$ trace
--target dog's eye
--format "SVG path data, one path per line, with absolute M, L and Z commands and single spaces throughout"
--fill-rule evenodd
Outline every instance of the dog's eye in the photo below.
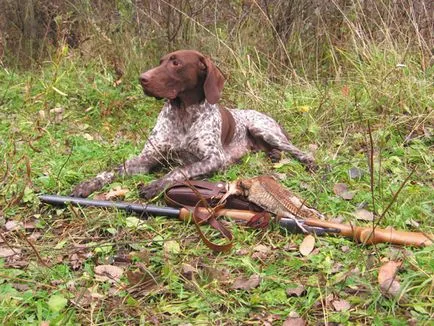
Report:
M 174 66 L 178 66 L 180 64 L 177 60 L 173 60 L 172 63 Z

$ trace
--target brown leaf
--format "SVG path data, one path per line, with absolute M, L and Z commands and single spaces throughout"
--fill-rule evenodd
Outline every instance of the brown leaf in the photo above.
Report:
M 4 258 L 9 257 L 16 255 L 18 255 L 21 253 L 21 249 L 15 248 L 12 249 L 8 247 L 0 247 L 0 258 Z
M 129 191 L 129 189 L 124 189 L 120 187 L 117 187 L 111 190 L 105 195 L 106 199 L 106 200 L 110 200 L 116 198 L 124 198 L 125 196 Z
M 313 251 L 315 244 L 315 238 L 311 235 L 310 234 L 306 236 L 302 242 L 299 247 L 299 251 L 303 256 L 307 256 L 308 255 Z
M 340 299 L 341 300 L 336 300 L 332 301 L 332 304 L 335 310 L 336 311 L 338 312 L 350 310 L 351 306 L 348 301 Z
M 354 167 L 351 167 L 348 172 L 350 179 L 362 178 L 361 177 L 363 176 L 364 172 L 364 171 L 358 168 Z
M 401 266 L 403 262 L 397 261 L 388 261 L 380 267 L 378 277 L 378 281 L 381 290 L 384 295 L 389 296 L 397 296 L 400 291 L 400 284 L 397 278 L 396 274 L 398 270 Z
M 374 219 L 374 214 L 371 212 L 365 209 L 361 208 L 362 209 L 357 209 L 354 214 L 356 218 L 356 219 L 366 221 L 373 221 Z
M 88 258 L 92 257 L 92 253 L 88 252 L 79 252 L 81 251 L 74 253 L 73 254 L 69 256 L 69 261 L 73 270 L 77 270 L 81 268 L 83 264 Z
M 345 265 L 339 262 L 338 262 L 334 264 L 331 269 L 331 273 L 334 274 L 338 273 L 339 272 L 343 269 L 344 266 Z
M 198 272 L 197 269 L 190 265 L 191 264 L 183 263 L 181 269 L 181 273 L 186 279 L 191 280 L 194 278 L 195 274 L 199 273 Z
M 293 296 L 299 297 L 306 294 L 306 290 L 304 286 L 302 285 L 300 285 L 294 288 L 288 288 L 286 289 L 286 293 L 288 297 L 295 297 Z
M 286 320 L 284 321 L 282 325 L 285 326 L 305 326 L 306 324 L 306 322 L 295 312 L 291 312 L 288 316 Z
M 11 285 L 17 290 L 23 292 L 29 290 L 30 288 L 27 284 L 17 283 L 12 283 Z
M 344 97 L 348 97 L 350 94 L 350 89 L 348 85 L 344 85 L 341 90 L 341 92 Z
M 130 286 L 134 286 L 141 283 L 145 281 L 149 278 L 149 274 L 143 272 L 139 270 L 135 271 L 127 271 L 126 275 Z
M 148 271 L 144 265 L 140 263 L 136 263 L 139 269 L 135 271 L 129 271 L 128 270 L 126 274 L 129 282 L 129 285 L 127 289 L 130 294 L 138 295 L 142 296 L 149 292 L 154 290 L 158 288 L 158 283 L 156 277 Z
M 83 308 L 86 308 L 90 306 L 93 300 L 92 294 L 89 290 L 89 289 L 84 288 L 80 288 L 74 291 L 74 298 L 71 299 L 71 302 Z
M 37 240 L 43 235 L 39 232 L 34 232 L 27 238 L 31 241 L 36 242 L 36 240 Z
M 232 284 L 231 288 L 234 289 L 250 290 L 257 287 L 260 283 L 261 279 L 259 275 L 257 274 L 253 274 L 248 278 L 241 276 L 235 279 L 234 283 Z
M 248 254 L 249 254 L 249 249 L 245 248 L 240 248 L 242 249 L 238 249 L 235 253 L 240 256 L 244 256 Z
M 314 153 L 318 150 L 318 145 L 316 144 L 309 144 L 308 146 L 309 152 Z
M 253 253 L 251 257 L 253 258 L 251 259 L 262 261 L 266 260 L 268 257 L 269 256 L 265 253 L 261 252 L 256 252 L 254 253 Z
M 229 270 L 224 268 L 220 269 L 205 265 L 203 268 L 204 275 L 211 280 L 216 280 L 223 283 L 227 283 L 230 277 L 230 272 Z
M 334 185 L 333 190 L 336 195 L 346 200 L 350 200 L 354 197 L 355 193 L 348 190 L 348 186 L 344 183 L 338 183 Z
M 7 232 L 8 231 L 13 231 L 19 228 L 19 227 L 23 227 L 23 223 L 22 222 L 18 222 L 14 220 L 10 220 L 6 222 L 4 226 Z
M 256 246 L 252 249 L 256 252 L 259 252 L 267 254 L 272 250 L 270 248 L 264 245 L 260 244 Z
M 95 279 L 99 281 L 107 281 L 114 282 L 119 281 L 119 280 L 123 273 L 123 269 L 119 267 L 111 265 L 99 265 L 94 268 L 95 275 Z

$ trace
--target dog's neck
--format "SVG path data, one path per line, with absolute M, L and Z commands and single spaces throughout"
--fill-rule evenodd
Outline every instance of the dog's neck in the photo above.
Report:
M 205 99 L 205 95 L 202 86 L 195 89 L 187 91 L 185 91 L 179 94 L 178 95 L 174 100 L 170 100 L 170 103 L 173 108 L 180 109 L 185 109 L 193 105 L 195 105 L 203 103 Z

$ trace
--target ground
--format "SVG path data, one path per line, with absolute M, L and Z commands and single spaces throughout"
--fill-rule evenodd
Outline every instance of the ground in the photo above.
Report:
M 138 153 L 154 123 L 162 103 L 143 96 L 134 78 L 118 81 L 107 67 L 97 62 L 85 62 L 66 52 L 33 72 L 2 67 L 0 73 L 0 212 L 0 320 L 1 324 L 165 324 L 278 324 L 297 316 L 310 324 L 347 324 L 428 325 L 434 316 L 434 248 L 396 247 L 390 244 L 363 245 L 339 236 L 315 237 L 315 250 L 303 257 L 298 250 L 305 235 L 284 234 L 275 225 L 264 231 L 253 230 L 233 223 L 228 224 L 234 235 L 234 247 L 229 253 L 214 254 L 200 241 L 195 226 L 161 216 L 144 222 L 121 211 L 86 208 L 55 208 L 40 204 L 37 195 L 54 193 L 67 195 L 77 183 Z M 299 81 L 285 85 L 253 80 L 245 84 L 234 78 L 227 83 L 223 103 L 244 108 L 251 107 L 270 114 L 283 125 L 297 145 L 314 153 L 321 168 L 315 173 L 310 173 L 289 157 L 274 165 L 261 153 L 247 155 L 240 163 L 213 176 L 212 180 L 228 181 L 262 174 L 273 174 L 286 186 L 330 218 L 338 218 L 347 223 L 370 224 L 354 214 L 359 207 L 373 213 L 380 227 L 433 233 L 432 114 L 432 86 L 427 76 L 412 65 L 397 68 L 393 62 L 381 69 L 375 66 L 366 67 L 365 79 L 332 81 L 323 85 Z M 124 200 L 139 201 L 136 185 L 157 178 L 159 173 L 122 179 L 102 190 L 103 195 L 114 189 L 127 189 Z M 381 288 L 378 279 L 379 269 L 388 261 L 403 263 L 396 275 L 398 290 L 393 294 Z M 346 184 L 350 193 L 345 200 L 336 188 L 338 183 Z M 211 229 L 204 227 L 209 236 L 215 235 Z M 371 158 L 374 166 L 372 176 L 369 167 Z M 290 289 L 302 287 L 296 294 Z

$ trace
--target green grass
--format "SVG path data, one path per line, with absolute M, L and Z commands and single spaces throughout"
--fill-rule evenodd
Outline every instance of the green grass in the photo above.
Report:
M 311 324 L 323 323 L 405 325 L 409 320 L 428 325 L 434 314 L 433 296 L 434 272 L 433 248 L 397 248 L 387 244 L 364 246 L 340 237 L 321 237 L 316 240 L 317 253 L 302 257 L 290 244 L 299 245 L 303 239 L 303 235 L 286 235 L 274 227 L 262 232 L 231 224 L 235 239 L 233 251 L 226 254 L 213 254 L 199 239 L 194 226 L 163 218 L 156 218 L 138 226 L 136 219 L 121 212 L 92 209 L 54 208 L 40 205 L 36 195 L 50 193 L 68 194 L 77 183 L 138 153 L 155 121 L 162 103 L 143 96 L 133 77 L 114 87 L 115 76 L 101 60 L 84 62 L 62 48 L 53 60 L 35 71 L 16 71 L 3 67 L 0 71 L 0 196 L 1 248 L 15 247 L 22 251 L 15 259 L 0 259 L 0 323 L 30 325 L 48 321 L 52 324 L 146 324 L 158 321 L 164 324 L 231 324 L 262 323 L 267 319 L 278 325 L 293 311 Z M 372 49 L 370 62 L 359 62 L 348 54 L 341 54 L 353 65 L 342 80 L 319 82 L 287 79 L 278 83 L 270 81 L 258 66 L 242 66 L 243 60 L 230 67 L 234 72 L 225 90 L 223 103 L 267 112 L 283 124 L 299 147 L 307 149 L 311 143 L 319 146 L 315 154 L 320 166 L 318 173 L 310 174 L 295 160 L 276 168 L 263 154 L 251 154 L 229 169 L 213 176 L 212 180 L 226 180 L 272 173 L 278 174 L 284 184 L 330 217 L 342 216 L 348 222 L 355 222 L 353 212 L 360 203 L 380 216 L 413 168 L 414 173 L 382 220 L 379 226 L 434 233 L 433 215 L 432 156 L 432 71 L 422 71 L 409 58 L 402 69 L 396 67 L 399 58 L 393 51 L 385 54 L 379 49 Z M 401 292 L 397 298 L 387 298 L 381 294 L 377 281 L 378 269 L 386 259 L 404 260 L 400 274 Z M 137 286 L 126 274 L 115 284 L 94 280 L 94 266 L 113 263 L 146 279 Z M 136 184 L 157 178 L 159 173 L 120 180 L 104 189 L 104 193 L 117 185 L 130 189 L 126 200 L 137 200 Z M 259 274 L 262 280 L 258 287 L 249 291 L 230 289 L 234 278 Z M 368 122 L 371 126 L 374 143 L 375 178 L 373 207 L 367 153 L 369 147 Z M 333 184 L 345 182 L 357 195 L 347 202 L 333 194 Z M 346 299 L 352 305 L 348 312 L 336 312 L 328 301 L 332 299 Z M 11 221 L 36 224 L 30 228 L 5 232 L 4 223 Z M 285 290 L 300 284 L 306 286 L 306 294 L 300 297 L 286 297 Z M 360 179 L 349 179 L 348 170 L 355 166 L 366 172 Z M 255 247 L 258 243 L 271 249 L 265 256 L 255 258 Z M 183 273 L 183 263 L 195 267 L 194 277 L 190 281 Z M 56 122 L 54 108 L 63 108 L 62 118 Z M 37 232 L 41 235 L 35 240 L 25 240 Z M 410 222 L 415 220 L 420 226 L 416 228 Z

